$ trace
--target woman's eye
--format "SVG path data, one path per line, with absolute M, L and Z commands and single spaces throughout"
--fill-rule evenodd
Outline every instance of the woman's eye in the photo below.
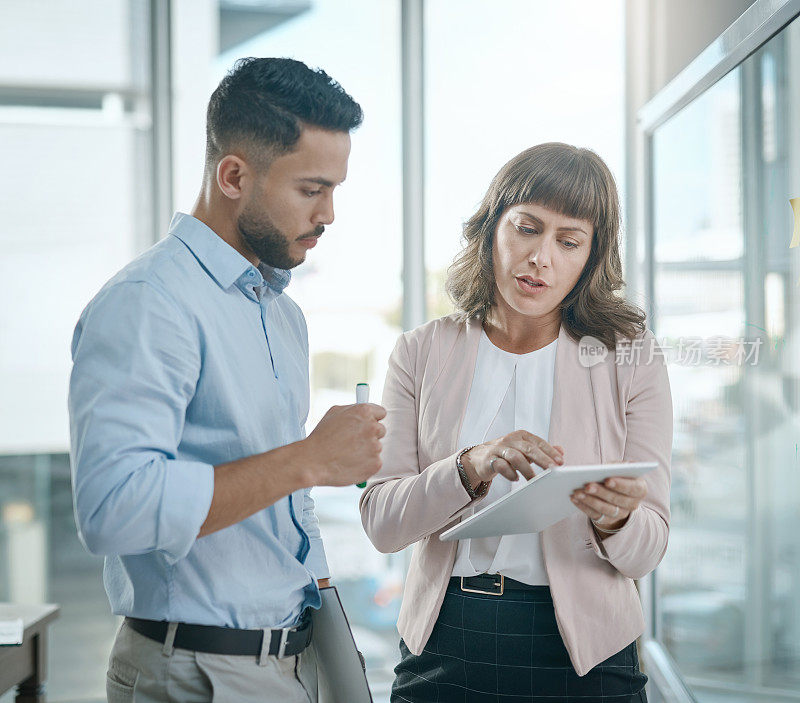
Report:
M 568 248 L 577 248 L 579 245 L 577 243 L 567 240 L 565 240 L 561 243 Z
M 317 191 L 304 191 L 304 193 L 308 198 L 313 197 L 317 195 L 322 191 L 319 190 L 315 190 Z
M 521 232 L 525 234 L 533 234 L 537 231 L 536 230 L 535 228 L 522 225 L 516 225 L 517 229 Z

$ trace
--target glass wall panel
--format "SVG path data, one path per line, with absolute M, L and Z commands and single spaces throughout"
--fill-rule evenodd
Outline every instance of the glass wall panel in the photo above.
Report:
M 622 0 L 598 3 L 569 0 L 557 3 L 546 0 L 426 0 L 425 5 L 425 246 L 428 292 L 428 318 L 435 318 L 453 311 L 444 288 L 446 270 L 460 248 L 461 224 L 472 215 L 498 169 L 515 154 L 540 142 L 557 141 L 592 148 L 607 162 L 621 191 L 624 178 L 624 21 Z
M 400 14 L 397 0 L 315 0 L 307 10 L 219 56 L 217 81 L 240 56 L 288 56 L 325 69 L 363 106 L 365 123 L 353 134 L 347 181 L 333 194 L 336 218 L 303 265 L 295 269 L 287 292 L 301 307 L 308 322 L 311 363 L 311 409 L 306 429 L 311 430 L 331 405 L 355 403 L 355 384 L 364 381 L 371 385 L 371 399 L 380 402 L 387 360 L 401 329 L 402 205 L 400 79 Z M 362 529 L 358 505 L 360 488 L 314 488 L 314 496 L 334 585 L 338 587 L 358 645 L 366 659 L 368 675 L 376 701 L 388 700 L 388 689 L 399 654 L 396 621 L 399 610 L 404 569 L 404 555 L 382 555 L 374 549 Z
M 147 0 L 40 1 L 3 3 L 0 25 L 0 146 L 5 166 L 0 173 L 3 218 L 0 227 L 0 425 L 0 601 L 60 603 L 61 615 L 51 628 L 48 693 L 51 701 L 105 699 L 105 666 L 118 622 L 110 612 L 102 581 L 102 560 L 87 553 L 79 542 L 73 518 L 68 455 L 67 389 L 72 331 L 83 307 L 109 277 L 152 241 L 150 180 L 151 110 L 149 81 L 148 6 Z
M 146 8 L 147 0 L 82 0 L 78 4 L 72 0 L 27 0 L 20 2 L 5 0 L 2 4 L 2 22 L 0 26 L 0 86 L 120 89 L 128 89 L 140 73 L 140 60 L 137 56 L 137 43 L 142 37 L 131 36 L 131 28 L 137 21 L 131 14 Z
M 700 702 L 800 700 L 800 551 L 798 547 L 800 479 L 800 248 L 790 247 L 793 229 L 791 199 L 800 196 L 800 146 L 795 126 L 800 118 L 800 21 L 796 21 L 655 132 L 653 139 L 653 189 L 655 329 L 668 350 L 674 405 L 672 513 L 670 546 L 657 574 L 656 636 L 667 648 Z

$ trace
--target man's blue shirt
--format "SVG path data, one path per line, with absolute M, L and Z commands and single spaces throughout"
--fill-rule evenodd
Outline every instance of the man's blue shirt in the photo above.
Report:
M 69 401 L 75 515 L 83 542 L 91 552 L 105 555 L 104 584 L 114 613 L 142 618 L 245 628 L 279 627 L 294 624 L 305 607 L 318 607 L 321 602 L 316 580 L 329 575 L 310 490 L 300 490 L 235 525 L 198 539 L 212 500 L 214 466 L 303 439 L 309 400 L 307 329 L 301 310 L 283 291 L 290 279 L 289 272 L 252 264 L 196 218 L 179 213 L 172 220 L 169 236 L 134 260 L 107 283 L 84 310 L 74 332 Z

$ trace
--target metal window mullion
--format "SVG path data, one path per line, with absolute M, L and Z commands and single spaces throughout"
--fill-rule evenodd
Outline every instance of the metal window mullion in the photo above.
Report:
M 639 119 L 648 131 L 652 131 L 695 99 L 730 71 L 740 64 L 751 54 L 800 14 L 800 0 L 755 0 L 746 11 L 645 105 L 639 111 Z
M 745 449 L 745 473 L 747 489 L 746 523 L 746 574 L 744 658 L 747 682 L 758 687 L 764 684 L 764 662 L 770 658 L 768 591 L 769 554 L 764 551 L 768 546 L 763 519 L 769 509 L 769 500 L 765 490 L 765 477 L 757 475 L 759 464 L 755 443 L 762 422 L 759 415 L 763 410 L 750 400 L 758 397 L 754 368 L 745 366 L 742 372 L 742 385 L 745 391 L 743 406 L 747 441 Z M 746 323 L 763 329 L 765 325 L 764 256 L 768 249 L 763 244 L 762 214 L 765 202 L 763 187 L 763 126 L 761 64 L 752 58 L 742 63 L 740 81 L 741 117 L 740 121 L 742 190 L 741 205 L 744 251 L 742 272 Z
M 151 183 L 152 207 L 152 242 L 158 241 L 166 231 L 172 214 L 172 93 L 171 89 L 172 75 L 171 44 L 171 3 L 164 0 L 150 0 L 150 86 L 152 98 Z
M 409 330 L 425 322 L 427 317 L 426 299 L 424 243 L 424 189 L 425 185 L 424 154 L 424 0 L 401 0 L 402 129 L 403 209 L 403 262 L 402 279 L 403 297 L 402 322 L 404 330 Z
M 635 235 L 637 243 L 633 249 L 634 255 L 629 265 L 638 271 L 637 290 L 643 291 L 644 299 L 643 307 L 646 314 L 648 327 L 657 334 L 658 330 L 655 316 L 657 312 L 655 297 L 655 259 L 653 151 L 654 143 L 652 134 L 639 129 L 637 148 L 639 156 L 636 183 L 636 199 L 640 206 L 636 210 L 637 222 Z M 646 622 L 645 637 L 655 640 L 659 638 L 659 605 L 657 579 L 657 568 L 640 584 L 644 597 L 644 610 Z

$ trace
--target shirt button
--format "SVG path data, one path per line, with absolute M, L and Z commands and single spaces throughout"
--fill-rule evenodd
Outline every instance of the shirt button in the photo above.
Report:
M 253 271 L 249 271 L 248 274 L 249 277 L 253 277 L 254 276 L 254 272 Z

